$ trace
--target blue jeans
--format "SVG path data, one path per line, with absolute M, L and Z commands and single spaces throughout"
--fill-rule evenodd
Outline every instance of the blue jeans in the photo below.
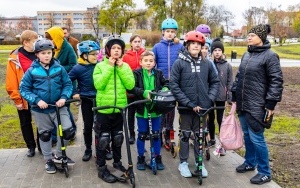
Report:
M 244 164 L 253 167 L 257 166 L 258 173 L 261 174 L 269 176 L 271 175 L 269 160 L 268 148 L 264 138 L 264 129 L 260 132 L 254 133 L 256 132 L 252 131 L 249 125 L 246 120 L 244 112 L 239 115 L 239 118 L 242 128 L 244 135 L 244 139 L 246 151 L 245 156 L 245 160 Z

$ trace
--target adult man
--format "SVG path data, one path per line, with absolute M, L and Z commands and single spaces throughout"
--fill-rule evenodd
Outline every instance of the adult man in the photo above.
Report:
M 70 43 L 74 50 L 76 55 L 77 55 L 78 58 L 77 49 L 77 45 L 79 42 L 78 40 L 70 35 L 70 31 L 69 28 L 65 27 L 62 27 L 64 34 L 65 39 Z

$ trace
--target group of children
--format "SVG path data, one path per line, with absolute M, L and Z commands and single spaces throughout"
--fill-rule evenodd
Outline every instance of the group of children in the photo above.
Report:
M 186 34 L 184 44 L 179 43 L 175 38 L 178 27 L 176 20 L 172 19 L 167 19 L 162 22 L 162 40 L 153 47 L 153 52 L 141 48 L 141 36 L 135 35 L 130 38 L 131 49 L 125 53 L 125 44 L 121 37 L 110 35 L 104 47 L 105 55 L 99 64 L 97 60 L 100 48 L 98 44 L 92 41 L 84 41 L 78 44 L 78 63 L 68 73 L 53 56 L 57 49 L 51 40 L 43 39 L 35 41 L 33 51 L 37 57 L 23 77 L 20 86 L 20 95 L 31 105 L 35 105 L 39 107 L 31 107 L 32 113 L 38 127 L 42 152 L 46 161 L 46 172 L 55 174 L 56 168 L 54 163 L 61 160 L 60 141 L 57 146 L 56 161 L 53 160 L 51 142 L 51 132 L 54 122 L 57 126 L 57 119 L 54 108 L 47 104 L 56 104 L 60 109 L 60 113 L 64 134 L 65 145 L 74 133 L 65 101 L 71 97 L 81 99 L 81 108 L 84 124 L 84 140 L 86 148 L 82 160 L 89 161 L 92 156 L 92 130 L 94 129 L 97 138 L 95 143 L 96 151 L 96 164 L 98 168 L 98 177 L 109 183 L 117 181 L 116 177 L 110 173 L 106 165 L 106 151 L 111 142 L 113 154 L 113 167 L 122 171 L 126 170 L 121 161 L 121 148 L 124 140 L 122 115 L 118 109 L 110 109 L 98 110 L 95 114 L 92 110 L 93 106 L 105 106 L 110 105 L 122 107 L 134 100 L 150 99 L 150 91 L 171 90 L 177 101 L 179 106 L 191 107 L 191 110 L 179 110 L 181 131 L 179 151 L 180 163 L 178 168 L 182 177 L 192 177 L 191 173 L 188 167 L 189 139 L 192 133 L 197 138 L 199 129 L 199 118 L 195 112 L 199 112 L 203 108 L 208 108 L 214 105 L 224 106 L 229 96 L 232 79 L 232 73 L 231 66 L 223 59 L 224 47 L 220 41 L 212 41 L 209 37 L 210 29 L 203 24 L 201 28 L 207 32 L 191 31 Z M 167 114 L 162 114 L 155 112 L 149 112 L 144 103 L 129 110 L 128 118 L 131 144 L 135 143 L 134 120 L 136 115 L 138 136 L 136 142 L 138 151 L 137 170 L 145 170 L 147 166 L 144 155 L 145 149 L 145 141 L 149 132 L 152 131 L 155 157 L 158 171 L 165 168 L 161 158 L 162 127 L 166 127 L 164 135 L 167 150 L 170 142 L 170 130 L 174 130 L 173 124 L 174 120 L 175 108 Z M 212 140 L 211 145 L 214 145 L 214 117 L 212 112 L 209 119 L 209 129 Z M 148 113 L 151 113 L 152 130 L 148 130 Z M 203 176 L 207 178 L 208 172 L 203 168 Z M 221 115 L 221 111 L 217 113 L 218 124 Z M 76 80 L 78 84 L 76 88 L 71 85 Z M 194 148 L 199 147 L 195 141 Z M 195 152 L 195 160 L 199 154 Z M 69 159 L 70 163 L 74 164 L 73 160 Z

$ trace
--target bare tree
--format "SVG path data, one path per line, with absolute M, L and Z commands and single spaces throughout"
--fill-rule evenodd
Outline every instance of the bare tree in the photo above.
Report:
M 22 17 L 21 17 L 17 24 L 17 28 L 18 32 L 21 32 L 25 30 L 32 30 L 33 28 L 32 18 L 31 20 L 29 17 L 24 16 Z
M 96 37 L 97 38 L 99 38 L 99 33 L 100 29 L 99 18 L 100 13 L 99 11 L 99 7 L 94 7 L 92 8 L 88 8 L 85 14 L 85 26 L 88 28 L 93 30 Z
M 74 25 L 72 19 L 71 18 L 67 18 L 67 19 L 64 24 L 68 29 L 70 33 Z
M 48 23 L 47 22 L 48 28 L 50 28 L 56 25 L 57 24 L 55 20 L 52 12 L 48 13 L 48 14 L 46 18 L 46 20 Z
M 260 24 L 264 24 L 266 19 L 266 12 L 263 7 L 257 8 L 259 7 L 252 7 L 249 9 L 244 11 L 243 16 L 246 21 L 247 25 L 247 31 L 249 31 L 252 26 Z

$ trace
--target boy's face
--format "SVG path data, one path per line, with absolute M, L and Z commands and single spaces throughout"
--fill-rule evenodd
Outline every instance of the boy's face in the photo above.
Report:
M 141 47 L 141 39 L 138 37 L 136 37 L 131 43 L 132 49 L 135 51 L 139 51 Z
M 195 57 L 199 57 L 198 56 L 201 50 L 201 44 L 202 43 L 193 41 L 189 44 L 188 48 L 188 52 L 192 55 L 191 56 Z
M 208 54 L 208 50 L 209 52 L 208 46 L 205 45 L 201 47 L 201 50 L 202 56 L 206 57 Z
M 93 64 L 97 63 L 97 59 L 98 57 L 99 51 L 90 51 L 92 52 L 88 53 L 88 58 L 87 56 L 88 62 L 89 62 Z
M 174 29 L 166 29 L 162 31 L 164 32 L 163 33 L 164 39 L 169 41 L 174 39 L 176 35 L 176 30 Z
M 26 51 L 31 52 L 35 51 L 34 50 L 34 44 L 37 39 L 38 38 L 33 38 L 35 39 L 28 40 L 24 40 L 23 45 L 26 50 Z
M 111 48 L 110 53 L 112 58 L 118 59 L 119 58 L 122 56 L 122 49 L 120 45 L 116 44 L 114 44 Z
M 50 62 L 52 58 L 52 50 L 50 49 L 46 50 L 44 50 L 37 53 L 36 54 L 36 55 L 42 63 L 46 64 L 50 64 Z
M 220 48 L 216 48 L 216 50 L 215 48 L 212 54 L 215 59 L 220 59 L 220 58 L 222 55 L 222 50 Z
M 146 56 L 144 56 L 141 60 L 140 65 L 141 63 L 142 68 L 149 70 L 153 70 L 152 69 L 155 65 L 155 63 L 154 56 L 150 55 Z

